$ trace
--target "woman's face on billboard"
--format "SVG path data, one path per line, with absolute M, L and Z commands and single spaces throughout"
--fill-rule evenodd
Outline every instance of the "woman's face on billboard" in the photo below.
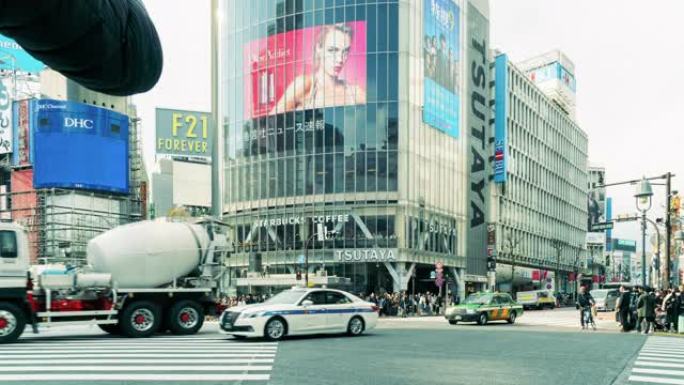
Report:
M 332 30 L 327 33 L 323 41 L 322 49 L 324 56 L 324 69 L 327 75 L 337 77 L 343 69 L 348 57 L 352 42 L 350 34 L 337 30 Z

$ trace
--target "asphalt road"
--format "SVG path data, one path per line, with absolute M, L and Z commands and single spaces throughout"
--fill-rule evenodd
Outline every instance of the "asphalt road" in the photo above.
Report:
M 28 333 L 16 344 L 0 346 L 0 383 L 13 385 L 38 384 L 44 385 L 67 384 L 275 384 L 319 385 L 332 384 L 358 385 L 483 384 L 552 384 L 556 385 L 589 384 L 634 384 L 630 379 L 672 374 L 671 368 L 662 367 L 661 353 L 653 350 L 665 348 L 668 355 L 672 338 L 644 347 L 645 335 L 616 333 L 612 324 L 607 323 L 597 331 L 580 331 L 574 320 L 575 312 L 528 312 L 517 325 L 491 324 L 483 327 L 469 324 L 450 326 L 441 318 L 397 319 L 381 320 L 378 328 L 361 337 L 325 336 L 290 338 L 275 344 L 258 341 L 239 341 L 217 334 L 216 323 L 207 323 L 199 335 L 186 337 L 162 336 L 140 340 L 111 337 L 94 328 L 55 329 L 38 337 Z

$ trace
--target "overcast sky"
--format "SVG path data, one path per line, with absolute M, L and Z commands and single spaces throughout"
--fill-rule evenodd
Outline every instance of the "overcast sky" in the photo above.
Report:
M 557 48 L 565 52 L 574 63 L 577 86 L 577 121 L 589 136 L 589 162 L 607 167 L 607 183 L 671 172 L 679 175 L 673 179 L 675 189 L 681 190 L 684 185 L 684 136 L 681 119 L 684 107 L 684 72 L 680 58 L 684 49 L 684 0 L 653 0 L 648 2 L 632 0 L 491 0 L 491 26 L 492 46 L 506 52 L 514 62 Z M 161 80 L 154 90 L 135 98 L 143 121 L 146 163 L 150 168 L 154 162 L 154 107 L 209 110 L 209 0 L 144 0 L 159 32 L 164 49 L 165 65 Z M 608 193 L 614 200 L 614 214 L 635 212 L 634 186 L 609 188 Z M 638 238 L 639 231 L 636 223 L 618 224 L 614 236 Z M 650 217 L 662 216 L 664 188 L 655 186 L 654 191 L 658 198 L 655 202 Z

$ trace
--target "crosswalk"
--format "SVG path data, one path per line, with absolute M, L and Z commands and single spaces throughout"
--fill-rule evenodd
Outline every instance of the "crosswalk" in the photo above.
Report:
M 631 384 L 661 384 L 684 385 L 684 339 L 673 337 L 662 337 L 650 336 L 642 348 L 632 368 L 628 379 Z
M 570 328 L 579 330 L 581 327 L 579 315 L 579 311 L 571 308 L 558 309 L 543 311 L 526 311 L 516 322 L 522 326 L 537 326 L 561 328 Z M 606 313 L 602 313 L 594 317 L 595 322 L 597 326 L 597 330 L 617 330 L 618 324 L 612 319 L 610 314 Z
M 277 343 L 238 341 L 221 336 L 211 337 L 190 336 L 186 337 L 161 336 L 147 339 L 103 338 L 42 340 L 38 338 L 24 339 L 14 344 L 0 346 L 0 384 L 15 381 L 24 384 L 47 382 L 71 383 L 81 381 L 89 383 L 108 382 L 155 382 L 189 381 L 195 383 L 209 382 L 214 383 L 236 382 L 265 383 L 270 380 L 270 376 L 278 348 Z

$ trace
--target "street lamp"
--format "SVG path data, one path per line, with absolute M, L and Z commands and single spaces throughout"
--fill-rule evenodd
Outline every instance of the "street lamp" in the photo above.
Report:
M 642 285 L 646 285 L 646 242 L 646 212 L 652 207 L 652 199 L 653 193 L 651 185 L 645 177 L 639 182 L 635 195 L 637 208 L 642 214 L 642 244 L 641 267 L 641 273 Z

